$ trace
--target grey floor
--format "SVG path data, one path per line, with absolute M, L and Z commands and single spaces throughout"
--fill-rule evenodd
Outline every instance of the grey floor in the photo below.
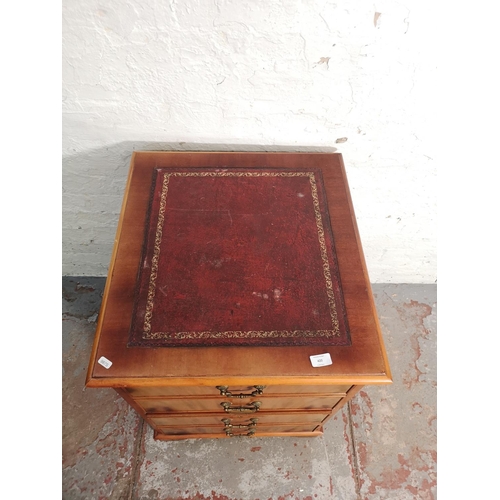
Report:
M 376 284 L 373 290 L 394 380 L 391 386 L 365 388 L 338 414 L 326 424 L 324 436 L 314 438 L 246 438 L 157 442 L 153 440 L 152 431 L 133 410 L 110 389 L 84 389 L 84 382 L 104 285 L 104 278 L 64 277 L 63 282 L 63 485 L 63 499 L 185 500 L 320 500 L 324 499 L 353 500 L 436 499 L 436 285 Z

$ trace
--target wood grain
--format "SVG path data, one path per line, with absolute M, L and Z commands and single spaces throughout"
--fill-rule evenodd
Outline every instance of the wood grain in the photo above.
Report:
M 342 157 L 338 154 L 319 153 L 134 152 L 130 170 L 86 380 L 87 387 L 113 387 L 155 430 L 155 438 L 162 440 L 196 438 L 227 437 L 218 423 L 223 418 L 231 418 L 233 422 L 244 422 L 253 416 L 263 419 L 256 436 L 316 436 L 322 434 L 322 425 L 355 395 L 364 384 L 391 384 L 392 378 L 376 311 Z M 352 342 L 352 346 L 226 347 L 188 347 L 160 348 L 126 347 L 134 304 L 134 293 L 139 270 L 153 172 L 156 167 L 168 168 L 191 167 L 209 167 L 320 168 L 323 176 L 340 277 Z M 253 401 L 261 401 L 263 405 L 260 411 L 252 414 L 226 413 L 219 404 L 224 401 L 243 406 Z M 232 394 L 252 392 L 255 385 L 267 385 L 262 396 L 238 399 L 221 396 L 216 386 L 228 386 Z M 326 352 L 330 354 L 333 364 L 319 368 L 312 367 L 309 356 Z M 110 360 L 112 365 L 108 370 L 97 362 L 102 355 Z
M 284 153 L 236 153 L 144 152 L 134 154 L 108 282 L 105 292 L 87 382 L 87 386 L 107 386 L 148 385 L 152 379 L 156 385 L 186 384 L 186 377 L 212 385 L 230 377 L 238 384 L 250 379 L 256 384 L 266 380 L 288 384 L 294 381 L 289 377 L 302 377 L 303 382 L 316 379 L 319 384 L 341 383 L 346 380 L 361 383 L 391 383 L 390 372 L 382 342 L 359 238 L 340 155 L 336 154 Z M 311 366 L 309 355 L 318 354 L 316 347 L 243 347 L 154 349 L 130 348 L 126 346 L 132 311 L 135 285 L 139 265 L 152 173 L 156 166 L 167 167 L 198 166 L 242 167 L 253 166 L 292 168 L 312 166 L 322 169 L 325 182 L 342 284 L 353 346 L 324 349 L 332 354 L 332 366 L 316 369 Z M 101 355 L 113 361 L 112 367 L 108 370 L 96 363 Z

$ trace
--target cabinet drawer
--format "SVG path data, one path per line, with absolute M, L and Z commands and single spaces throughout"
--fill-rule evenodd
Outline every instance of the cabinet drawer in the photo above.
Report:
M 152 422 L 155 427 L 174 426 L 195 426 L 218 425 L 224 425 L 223 420 L 228 420 L 230 424 L 237 425 L 248 425 L 252 423 L 252 419 L 257 418 L 257 425 L 264 424 L 284 424 L 309 423 L 320 424 L 331 412 L 312 410 L 305 412 L 300 411 L 292 412 L 258 412 L 258 415 L 247 415 L 212 413 L 203 413 L 199 414 L 187 413 L 171 415 L 148 415 L 148 419 Z
M 132 387 L 126 388 L 127 392 L 133 397 L 153 397 L 186 396 L 213 396 L 222 395 L 221 390 L 214 386 L 166 386 L 164 387 Z M 262 392 L 264 395 L 273 394 L 332 394 L 345 393 L 350 389 L 351 385 L 306 385 L 275 385 L 263 386 Z M 220 387 L 226 387 L 226 391 L 234 395 L 250 395 L 257 390 L 256 385 L 238 386 L 221 383 Z
M 156 429 L 157 433 L 169 436 L 191 435 L 204 434 L 218 435 L 222 437 L 241 436 L 253 435 L 257 437 L 261 434 L 284 433 L 313 432 L 318 426 L 318 424 L 306 423 L 298 424 L 290 424 L 258 425 L 254 428 L 238 428 L 230 429 L 226 432 L 223 425 L 215 426 L 193 426 L 189 425 L 183 426 L 173 426 L 159 427 Z
M 178 412 L 201 411 L 218 411 L 230 413 L 251 413 L 262 410 L 315 409 L 322 409 L 331 410 L 343 396 L 341 395 L 334 396 L 330 395 L 325 396 L 321 395 L 309 396 L 271 396 L 252 398 L 245 400 L 229 398 L 212 397 L 204 398 L 134 398 L 136 403 L 144 409 L 146 413 L 159 413 Z M 222 406 L 227 404 L 227 409 Z

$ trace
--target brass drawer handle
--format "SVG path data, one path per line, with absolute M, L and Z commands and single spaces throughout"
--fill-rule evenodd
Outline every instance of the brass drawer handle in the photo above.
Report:
M 225 430 L 227 436 L 232 437 L 246 437 L 246 436 L 250 437 L 254 435 L 255 433 L 255 429 L 251 429 L 248 433 L 238 434 L 234 434 L 229 430 Z
M 255 385 L 257 386 L 253 386 L 256 390 L 251 393 L 247 394 L 242 393 L 236 394 L 231 393 L 228 386 L 216 386 L 216 388 L 220 391 L 220 395 L 228 397 L 243 399 L 244 398 L 254 397 L 263 394 L 263 390 L 264 390 L 266 386 L 260 385 Z
M 231 406 L 233 404 L 228 402 L 223 402 L 219 404 L 224 408 L 224 411 L 229 412 L 241 412 L 252 413 L 256 412 L 260 409 L 261 403 L 262 402 L 257 401 L 255 402 L 249 403 L 248 405 L 244 406 L 235 407 Z
M 224 431 L 226 431 L 230 430 L 234 428 L 246 428 L 247 430 L 251 430 L 251 429 L 256 427 L 257 426 L 258 418 L 251 418 L 249 424 L 233 424 L 231 423 L 231 419 L 227 418 L 221 420 L 224 424 L 225 426 Z

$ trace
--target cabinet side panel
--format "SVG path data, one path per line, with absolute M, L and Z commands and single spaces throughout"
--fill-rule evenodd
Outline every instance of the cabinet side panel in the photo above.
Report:
M 355 385 L 351 387 L 346 396 L 343 398 L 335 405 L 330 414 L 322 423 L 322 425 L 326 422 L 334 415 L 347 403 L 364 387 L 361 385 Z

